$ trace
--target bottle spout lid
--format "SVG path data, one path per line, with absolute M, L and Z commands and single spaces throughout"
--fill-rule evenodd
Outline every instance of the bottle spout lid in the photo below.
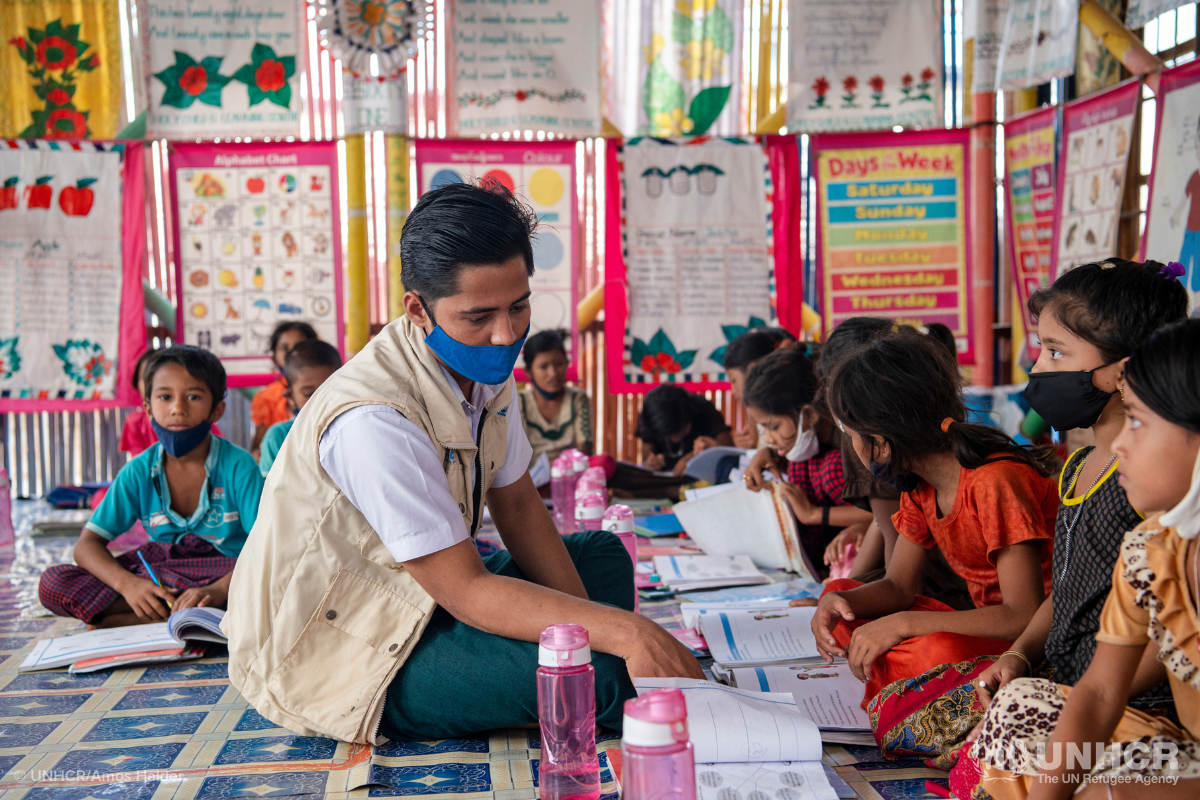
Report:
M 610 532 L 620 534 L 634 532 L 634 516 L 631 508 L 622 504 L 614 504 L 605 511 L 603 517 L 603 529 Z
M 624 709 L 623 739 L 626 744 L 650 747 L 670 745 L 689 741 L 686 704 L 683 692 L 675 687 L 650 691 L 637 697 L 626 701 Z
M 576 624 L 558 624 L 547 627 L 542 633 L 539 640 L 538 660 L 539 666 L 554 667 L 578 666 L 590 663 L 590 638 L 586 629 Z

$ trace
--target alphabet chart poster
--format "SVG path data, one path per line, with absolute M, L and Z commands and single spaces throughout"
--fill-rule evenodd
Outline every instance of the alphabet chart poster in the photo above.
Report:
M 819 305 L 826 332 L 850 316 L 883 316 L 914 327 L 934 322 L 946 324 L 956 337 L 960 363 L 974 363 L 968 276 L 970 247 L 969 214 L 969 130 L 956 130 L 869 134 L 821 134 L 810 145 L 817 167 L 817 236 Z
M 343 352 L 344 317 L 336 144 L 330 142 L 301 143 L 173 143 L 169 161 L 173 207 L 175 211 L 175 250 L 179 271 L 177 324 L 181 341 L 215 351 L 227 369 L 231 386 L 264 385 L 275 378 L 275 370 L 267 352 L 271 333 L 278 323 L 295 320 L 311 323 L 321 339 L 334 344 Z
M 1132 79 L 1109 90 L 1065 105 L 1063 117 L 1062 150 L 1059 160 L 1052 271 L 1055 278 L 1076 266 L 1110 258 L 1116 253 L 1117 234 L 1133 127 L 1140 91 L 1140 80 Z
M 418 186 L 421 193 L 452 183 L 467 182 L 485 185 L 493 181 L 514 193 L 537 214 L 538 230 L 533 242 L 535 273 L 530 279 L 532 313 L 530 334 L 547 329 L 565 329 L 570 332 L 569 355 L 578 353 L 577 290 L 578 232 L 575 170 L 576 142 L 486 142 L 443 140 L 418 140 L 416 146 Z M 574 381 L 578 376 L 573 358 L 567 377 Z M 523 369 L 515 372 L 518 381 L 526 380 Z

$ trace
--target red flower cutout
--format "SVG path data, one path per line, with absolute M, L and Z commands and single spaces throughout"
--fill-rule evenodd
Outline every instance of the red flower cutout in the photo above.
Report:
M 285 85 L 286 81 L 284 65 L 280 61 L 268 58 L 263 60 L 255 72 L 255 86 L 265 92 L 272 92 L 277 91 Z
M 83 114 L 75 110 L 62 108 L 50 111 L 46 119 L 46 138 L 53 139 L 73 139 L 86 137 L 87 131 L 87 119 Z
M 8 40 L 8 44 L 16 47 L 20 50 L 24 50 L 27 46 L 25 38 L 20 36 L 18 36 Z
M 650 372 L 654 372 L 659 368 L 656 359 L 651 355 L 646 355 L 641 359 L 640 367 L 643 371 Z
M 816 95 L 823 96 L 827 93 L 830 88 L 830 84 L 824 76 L 821 76 L 816 79 L 812 85 L 812 88 Z
M 927 83 L 932 81 L 936 75 L 935 71 L 930 67 L 926 67 L 921 73 L 921 77 L 922 81 Z
M 93 53 L 90 58 L 85 62 L 87 66 L 93 69 L 100 67 L 100 62 L 97 54 Z
M 910 88 L 912 85 L 914 80 L 912 74 L 907 73 L 901 77 L 901 83 L 904 88 Z
M 885 81 L 882 76 L 877 75 L 870 78 L 868 82 L 871 88 L 875 92 L 882 92 L 884 89 Z
M 36 59 L 44 67 L 54 70 L 64 69 L 75 62 L 77 55 L 77 49 L 72 43 L 58 36 L 47 36 L 37 45 Z
M 852 75 L 843 79 L 843 87 L 846 92 L 853 92 L 858 86 L 857 78 Z
M 53 89 L 47 95 L 47 100 L 57 105 L 64 106 L 71 102 L 71 97 L 64 89 Z
M 208 85 L 208 76 L 207 71 L 202 65 L 196 65 L 185 68 L 179 79 L 179 85 L 188 95 L 197 96 L 204 92 Z
M 514 93 L 514 98 L 519 102 L 524 102 L 527 98 L 527 93 L 523 90 L 516 90 Z
M 682 367 L 673 356 L 664 352 L 657 355 L 658 368 L 669 373 L 677 373 L 681 371 Z

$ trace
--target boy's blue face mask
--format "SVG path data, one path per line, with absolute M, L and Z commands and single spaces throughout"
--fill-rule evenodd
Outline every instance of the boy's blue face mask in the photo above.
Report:
M 510 345 L 488 345 L 476 346 L 463 344 L 449 336 L 438 324 L 422 298 L 421 304 L 435 327 L 426 337 L 426 344 L 453 371 L 471 381 L 488 385 L 502 384 L 511 375 L 528 335 L 528 328 L 522 337 Z
M 193 427 L 178 431 L 173 431 L 162 426 L 156 421 L 151 418 L 152 427 L 159 441 L 168 455 L 178 458 L 187 455 L 202 443 L 211 431 L 212 423 L 207 420 Z

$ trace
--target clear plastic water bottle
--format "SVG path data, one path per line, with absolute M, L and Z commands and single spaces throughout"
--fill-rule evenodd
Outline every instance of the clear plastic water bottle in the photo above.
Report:
M 636 574 L 638 560 L 636 545 L 636 535 L 634 531 L 634 515 L 631 508 L 622 504 L 613 504 L 604 512 L 602 526 L 603 530 L 613 533 L 619 538 L 629 554 Z M 634 590 L 634 611 L 638 610 L 640 604 L 636 586 Z
M 11 484 L 7 471 L 0 466 L 0 547 L 14 544 L 15 536 L 12 520 L 11 489 Z
M 590 652 L 590 642 L 587 630 L 576 624 L 560 624 L 547 627 L 540 636 L 537 677 L 538 711 L 541 734 L 541 753 L 539 767 L 539 797 L 543 800 L 596 800 L 600 794 L 600 775 L 595 739 L 595 681 Z
M 561 535 L 574 531 L 573 509 L 574 503 L 572 460 L 568 451 L 559 455 L 552 464 L 551 471 L 551 483 L 552 515 L 556 528 Z
M 605 493 L 592 491 L 577 496 L 575 508 L 575 517 L 576 531 L 580 532 L 600 529 L 607 499 Z
M 621 779 L 624 800 L 696 800 L 695 768 L 693 748 L 689 740 L 687 724 L 687 711 L 683 693 L 678 689 L 662 689 L 649 692 L 625 702 L 622 747 L 623 763 Z

